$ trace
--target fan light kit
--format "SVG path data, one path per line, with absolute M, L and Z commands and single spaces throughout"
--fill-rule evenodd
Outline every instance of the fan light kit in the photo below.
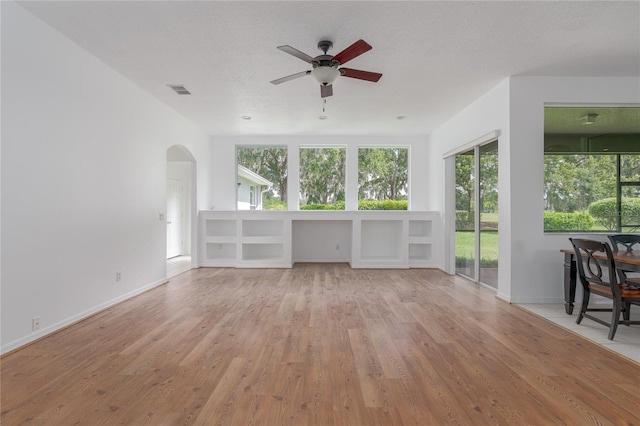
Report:
M 347 68 L 337 68 L 341 65 L 372 49 L 370 45 L 363 40 L 359 40 L 354 43 L 334 56 L 326 54 L 334 46 L 331 41 L 323 40 L 318 43 L 318 49 L 324 53 L 314 58 L 288 45 L 278 46 L 277 48 L 312 65 L 312 69 L 294 74 L 271 81 L 271 83 L 276 85 L 282 83 L 311 74 L 317 81 L 320 85 L 321 93 L 321 97 L 325 98 L 333 95 L 333 89 L 332 84 L 337 78 L 341 76 L 368 81 L 377 82 L 383 74 Z

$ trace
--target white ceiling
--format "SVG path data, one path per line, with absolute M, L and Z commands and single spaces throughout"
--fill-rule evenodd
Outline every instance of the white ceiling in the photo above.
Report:
M 32 2 L 20 2 L 24 7 L 169 106 L 185 115 L 210 135 L 325 134 L 394 134 L 405 135 L 426 134 L 510 75 L 561 76 L 640 76 L 640 2 L 534 1 L 493 2 L 377 1 L 282 2 L 266 1 L 177 1 L 118 1 Z M 269 81 L 311 68 L 308 64 L 275 48 L 286 43 L 312 56 L 318 56 L 317 42 L 326 39 L 334 42 L 333 55 L 362 37 L 374 49 L 350 61 L 347 67 L 383 73 L 380 82 L 374 83 L 341 77 L 334 83 L 334 96 L 327 99 L 324 113 L 318 83 L 310 75 L 276 86 Z M 193 95 L 177 95 L 166 84 L 183 84 Z

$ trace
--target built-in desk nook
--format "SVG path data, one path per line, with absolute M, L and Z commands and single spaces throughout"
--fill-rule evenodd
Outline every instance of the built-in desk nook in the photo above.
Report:
M 418 268 L 441 267 L 441 259 L 434 257 L 433 243 L 438 240 L 442 227 L 440 216 L 437 212 L 391 211 L 199 211 L 200 232 L 199 239 L 200 249 L 199 266 L 252 268 L 262 267 L 291 268 L 295 262 L 347 262 L 354 268 Z

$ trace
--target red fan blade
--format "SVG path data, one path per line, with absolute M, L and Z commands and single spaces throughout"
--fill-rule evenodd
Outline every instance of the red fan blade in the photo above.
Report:
M 332 85 L 320 85 L 321 91 L 321 97 L 324 98 L 328 97 L 333 95 L 333 90 Z
M 276 85 L 282 83 L 301 77 L 307 75 L 311 73 L 310 69 L 309 71 L 305 71 L 294 74 L 284 77 L 271 81 L 271 83 Z
M 373 48 L 368 44 L 364 40 L 360 39 L 333 57 L 331 61 L 336 61 L 343 64 L 366 52 Z
M 353 69 L 347 68 L 340 68 L 339 70 L 342 76 L 347 77 L 364 80 L 373 82 L 377 82 L 382 76 L 382 74 L 378 73 L 371 72 Z
M 281 50 L 294 56 L 308 63 L 313 63 L 311 62 L 315 59 L 314 58 L 288 45 L 284 45 L 282 46 L 278 46 L 277 49 Z

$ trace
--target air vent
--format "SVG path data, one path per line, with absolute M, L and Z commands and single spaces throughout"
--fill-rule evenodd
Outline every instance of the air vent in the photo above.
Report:
M 177 94 L 182 95 L 190 95 L 191 93 L 182 85 L 173 85 L 169 84 L 168 86 L 176 92 Z

